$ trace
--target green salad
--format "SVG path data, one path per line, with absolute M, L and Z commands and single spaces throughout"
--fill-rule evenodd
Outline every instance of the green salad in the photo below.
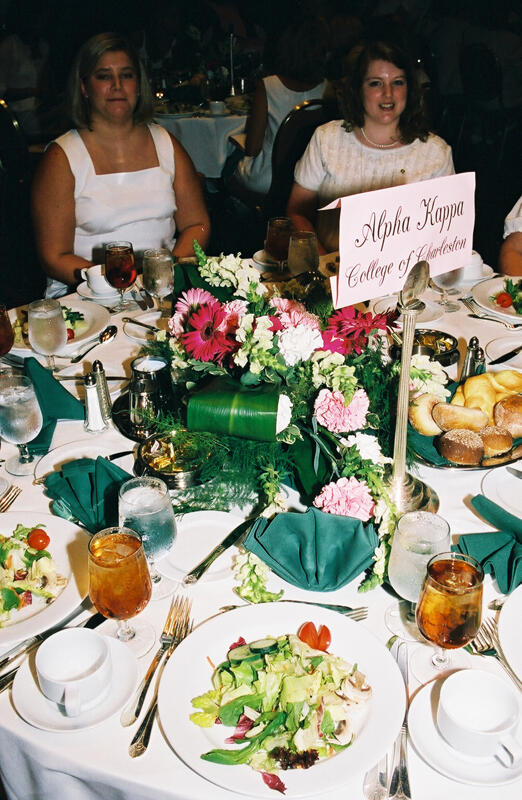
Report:
M 271 637 L 246 644 L 243 639 L 231 647 L 224 662 L 215 669 L 212 676 L 212 689 L 191 701 L 196 710 L 189 719 L 203 728 L 219 724 L 236 729 L 226 742 L 237 745 L 229 749 L 215 749 L 201 755 L 204 760 L 227 765 L 247 764 L 253 769 L 262 773 L 262 777 L 271 788 L 283 791 L 284 787 L 277 775 L 279 769 L 306 768 L 321 760 L 329 758 L 352 744 L 372 691 L 364 675 L 358 668 L 339 657 L 311 647 L 294 634 Z
M 0 629 L 9 623 L 12 613 L 32 604 L 36 601 L 51 603 L 67 584 L 67 579 L 58 574 L 55 563 L 47 549 L 50 540 L 42 525 L 31 528 L 18 524 L 10 537 L 0 535 Z

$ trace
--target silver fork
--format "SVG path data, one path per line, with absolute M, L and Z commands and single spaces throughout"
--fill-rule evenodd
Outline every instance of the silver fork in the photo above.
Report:
M 129 755 L 133 758 L 139 757 L 147 750 L 153 725 L 157 711 L 157 702 L 161 672 L 157 680 L 153 698 L 143 720 L 129 746 Z M 166 653 L 162 666 L 162 672 L 170 657 L 180 642 L 190 633 L 192 626 L 190 619 L 190 614 L 192 601 L 187 601 L 183 613 L 177 617 L 173 641 Z
M 0 499 L 0 513 L 5 512 L 13 503 L 20 494 L 22 490 L 19 486 L 11 485 Z
M 475 317 L 489 321 L 497 322 L 510 330 L 517 330 L 522 324 L 522 323 L 512 323 L 493 316 L 486 313 L 470 298 L 460 298 L 461 301 L 465 306 Z
M 175 595 L 172 600 L 166 620 L 160 638 L 160 646 L 151 662 L 147 671 L 134 696 L 129 704 L 123 710 L 120 716 L 120 724 L 125 727 L 132 725 L 137 719 L 140 713 L 150 684 L 156 670 L 164 654 L 172 644 L 177 621 L 180 616 L 184 614 L 184 609 L 189 600 L 183 598 L 179 595 Z
M 360 607 L 352 608 L 345 606 L 331 604 L 327 604 L 310 601 L 286 600 L 279 600 L 278 602 L 300 603 L 317 606 L 336 611 L 341 614 L 356 621 L 361 621 L 367 618 L 368 612 L 368 607 Z M 243 604 L 239 605 L 228 605 L 220 607 L 220 612 L 227 612 L 238 608 L 245 607 L 249 604 Z
M 507 661 L 502 651 L 499 640 L 496 622 L 493 619 L 489 618 L 484 620 L 475 637 L 470 643 L 471 648 L 475 654 L 482 655 L 489 655 L 497 660 L 515 684 L 518 689 L 522 691 L 522 683 Z M 488 653 L 485 651 L 494 651 Z

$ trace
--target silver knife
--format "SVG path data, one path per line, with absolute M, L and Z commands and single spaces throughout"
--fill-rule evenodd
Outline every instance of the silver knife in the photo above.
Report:
M 408 647 L 406 642 L 398 640 L 392 645 L 390 651 L 396 660 L 403 678 L 406 690 L 406 705 L 403 722 L 395 743 L 391 771 L 391 776 L 388 794 L 389 797 L 403 798 L 403 800 L 410 800 L 411 796 L 409 783 L 407 753 L 407 738 L 408 734 L 407 723 L 407 718 L 409 703 L 408 678 Z
M 522 345 L 520 345 L 504 354 L 489 362 L 489 365 L 494 365 L 503 363 L 507 361 L 515 356 L 522 351 Z
M 515 477 L 520 478 L 522 479 L 522 470 L 520 470 L 509 466 L 506 468 L 509 473 Z
M 76 375 L 66 376 L 54 374 L 53 376 L 56 380 L 61 381 L 79 381 L 83 382 L 85 378 L 85 374 L 80 375 Z M 119 376 L 105 376 L 106 380 L 110 381 L 115 380 L 123 381 L 122 380 L 130 381 L 130 377 L 123 375 Z
M 248 531 L 256 519 L 249 519 L 241 523 L 230 532 L 220 544 L 219 544 L 200 562 L 188 573 L 184 577 L 182 582 L 186 585 L 190 585 L 196 583 L 203 574 L 220 555 L 231 546 L 237 543 Z
M 132 289 L 130 293 L 133 298 L 139 307 L 143 311 L 147 310 L 147 305 L 146 303 L 136 289 Z

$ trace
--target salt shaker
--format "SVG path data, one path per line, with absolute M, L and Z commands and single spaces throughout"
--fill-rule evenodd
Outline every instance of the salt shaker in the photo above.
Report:
M 100 405 L 96 383 L 96 379 L 92 373 L 88 373 L 84 378 L 85 398 L 85 407 L 86 407 L 84 428 L 88 432 L 100 432 L 104 430 L 108 427 L 103 418 Z
M 95 379 L 102 417 L 105 423 L 110 424 L 112 419 L 111 412 L 112 405 L 108 388 L 108 385 L 104 369 L 101 361 L 95 360 L 93 364 L 92 371 Z
M 463 383 L 468 378 L 475 374 L 475 364 L 476 352 L 480 343 L 476 336 L 472 336 L 469 341 L 467 348 L 463 365 L 460 377 L 460 382 Z
M 475 354 L 474 365 L 474 369 L 473 374 L 478 375 L 482 374 L 486 371 L 485 364 L 485 354 L 483 348 L 478 347 Z

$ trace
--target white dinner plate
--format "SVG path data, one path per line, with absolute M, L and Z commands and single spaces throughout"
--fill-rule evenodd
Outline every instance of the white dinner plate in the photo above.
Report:
M 57 352 L 63 354 L 70 355 L 80 348 L 78 347 L 96 337 L 107 325 L 110 319 L 110 315 L 107 309 L 100 305 L 93 303 L 87 303 L 82 301 L 72 300 L 67 297 L 60 299 L 62 306 L 69 308 L 74 311 L 78 311 L 84 315 L 86 326 L 72 340 L 68 342 Z M 26 357 L 34 352 L 28 343 L 26 344 L 13 346 L 11 352 Z M 9 312 L 12 321 L 16 320 L 16 310 L 14 309 Z
M 521 631 L 522 609 L 522 585 L 519 585 L 511 594 L 504 603 L 501 610 L 498 623 L 498 633 L 501 647 L 504 654 L 510 665 L 520 679 L 522 680 L 522 642 Z
M 517 314 L 512 305 L 508 308 L 501 308 L 490 298 L 505 289 L 505 277 L 500 276 L 483 281 L 473 286 L 471 290 L 471 294 L 476 303 L 487 312 L 492 313 L 500 317 L 519 322 L 522 326 L 522 314 Z
M 158 706 L 163 730 L 174 751 L 191 769 L 211 782 L 229 790 L 254 797 L 274 799 L 274 791 L 265 785 L 260 774 L 246 765 L 225 766 L 202 760 L 201 755 L 213 748 L 226 747 L 225 741 L 233 729 L 220 725 L 202 729 L 190 721 L 189 716 L 194 710 L 191 699 L 211 690 L 211 663 L 218 664 L 224 660 L 230 645 L 242 635 L 248 642 L 262 637 L 295 633 L 303 622 L 308 620 L 327 625 L 332 635 L 331 653 L 359 666 L 372 688 L 372 696 L 354 744 L 336 756 L 309 769 L 281 771 L 280 776 L 287 788 L 286 797 L 314 796 L 323 793 L 326 787 L 332 790 L 342 786 L 351 772 L 360 773 L 373 764 L 391 747 L 402 722 L 405 706 L 405 688 L 397 664 L 384 645 L 365 628 L 336 612 L 306 604 L 269 603 L 239 608 L 210 620 L 199 627 L 179 645 L 166 665 L 160 685 Z
M 26 721 L 39 729 L 55 732 L 69 732 L 93 727 L 100 724 L 120 711 L 131 696 L 136 686 L 138 673 L 137 660 L 130 647 L 111 636 L 107 636 L 112 662 L 113 676 L 108 697 L 98 705 L 72 718 L 62 712 L 57 704 L 47 699 L 40 690 L 34 661 L 35 653 L 31 654 L 22 665 L 16 675 L 12 689 L 13 703 L 18 714 Z
M 201 511 L 183 515 L 177 522 L 177 534 L 173 546 L 164 558 L 156 564 L 159 571 L 167 577 L 180 581 L 189 572 L 218 544 L 238 525 L 242 522 L 245 518 L 227 512 L 211 511 Z M 234 546 L 226 550 L 210 567 L 201 578 L 201 582 L 221 580 L 231 578 L 232 560 L 237 551 Z
M 506 784 L 519 780 L 522 775 L 522 762 L 514 769 L 505 768 L 495 757 L 479 758 L 466 755 L 450 747 L 441 736 L 436 725 L 436 717 L 440 690 L 444 679 L 437 679 L 421 688 L 412 700 L 408 714 L 408 731 L 414 747 L 421 758 L 438 772 L 458 782 L 485 787 Z M 517 733 L 519 739 L 522 732 L 522 715 Z M 459 793 L 453 792 L 453 798 L 457 798 Z
M 438 319 L 444 315 L 443 307 L 436 303 L 428 300 L 423 299 L 426 308 L 416 317 L 416 325 L 424 325 L 432 322 Z M 373 306 L 373 314 L 379 314 L 396 309 L 398 299 L 397 295 L 391 295 L 378 299 Z M 401 316 L 399 316 L 397 321 L 401 322 Z
M 78 440 L 52 449 L 35 464 L 34 475 L 35 480 L 40 480 L 53 471 L 59 471 L 65 463 L 82 458 L 90 458 L 95 459 L 99 456 L 105 457 L 113 453 L 130 449 L 121 443 L 115 445 L 96 443 L 86 440 Z M 117 460 L 118 466 L 132 473 L 134 459 L 132 454 Z
M 514 516 L 522 518 L 522 471 L 521 471 L 521 479 L 514 475 L 505 467 L 494 469 L 486 473 L 482 480 L 481 489 L 482 493 L 490 500 L 503 508 Z M 517 469 L 516 461 L 510 469 Z M 520 470 L 522 470 L 522 464 L 521 462 Z
M 94 301 L 102 305 L 111 305 L 118 301 L 119 293 L 116 289 L 110 289 L 102 294 L 96 293 L 91 290 L 86 280 L 77 286 L 76 290 L 79 296 L 86 299 Z
M 43 600 L 33 599 L 33 603 L 19 611 L 13 611 L 7 624 L 0 629 L 0 646 L 2 646 L 33 636 L 58 624 L 78 607 L 88 592 L 87 557 L 87 548 L 89 537 L 83 529 L 72 523 L 55 516 L 37 511 L 19 511 L 0 514 L 0 534 L 9 537 L 19 523 L 27 527 L 34 527 L 43 525 L 50 538 L 48 549 L 56 565 L 58 573 L 67 578 L 67 585 L 53 602 L 47 605 Z
M 155 336 L 154 332 L 148 330 L 130 321 L 124 323 L 123 329 L 126 336 L 132 340 L 140 344 L 145 344 L 154 341 Z M 168 318 L 161 318 L 161 312 L 157 310 L 144 313 L 133 318 L 147 324 L 152 325 L 168 331 Z
M 485 351 L 488 361 L 494 360 L 502 355 L 507 353 L 522 344 L 521 334 L 520 331 L 507 334 L 492 340 L 486 344 Z M 506 369 L 517 369 L 522 370 L 522 350 L 508 361 L 492 366 L 488 363 L 487 367 L 488 371 L 498 371 Z
M 258 265 L 267 269 L 270 269 L 278 266 L 277 262 L 269 257 L 264 249 L 256 251 L 252 257 L 253 261 Z

